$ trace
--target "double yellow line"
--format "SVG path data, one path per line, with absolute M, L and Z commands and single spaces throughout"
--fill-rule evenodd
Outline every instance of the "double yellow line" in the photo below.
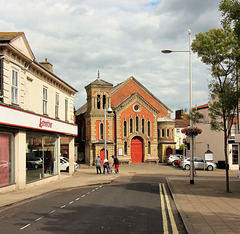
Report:
M 167 215 L 169 218 L 172 230 L 172 232 L 170 233 L 177 234 L 178 234 L 178 230 L 173 215 L 170 204 L 168 196 L 166 190 L 164 182 L 159 184 L 159 189 L 161 204 L 162 215 L 163 225 L 163 232 L 164 234 L 168 234 L 169 233 L 168 224 L 168 220 Z

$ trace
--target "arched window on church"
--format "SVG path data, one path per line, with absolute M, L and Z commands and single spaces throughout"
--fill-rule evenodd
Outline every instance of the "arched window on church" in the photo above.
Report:
M 140 117 L 136 116 L 136 132 L 140 131 L 139 130 L 139 118 Z
M 132 118 L 128 121 L 131 122 L 129 124 L 129 129 L 130 127 L 129 131 L 131 135 L 133 131 L 133 119 Z
M 97 109 L 100 109 L 101 107 L 101 99 L 100 95 L 97 95 Z
M 124 155 L 127 155 L 127 142 L 125 140 L 124 145 Z
M 151 152 L 151 143 L 152 142 L 148 141 L 148 153 L 150 156 Z
M 162 131 L 162 137 L 165 137 L 165 133 L 163 128 Z
M 123 136 L 126 137 L 127 137 L 127 121 L 124 121 L 123 124 Z
M 148 124 L 148 136 L 152 135 L 151 134 L 151 122 L 149 120 L 147 124 Z
M 144 135 L 145 131 L 144 132 L 145 129 L 145 121 L 146 120 L 142 119 L 142 132 Z
M 105 108 L 106 100 L 106 95 L 103 95 L 103 110 Z
M 103 123 L 100 123 L 100 137 L 99 135 L 100 139 L 103 139 Z
M 167 136 L 169 139 L 170 136 L 170 132 L 168 128 L 167 130 Z

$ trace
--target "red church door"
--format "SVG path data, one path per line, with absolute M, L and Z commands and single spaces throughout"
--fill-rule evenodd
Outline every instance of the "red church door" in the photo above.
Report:
M 131 155 L 132 163 L 138 163 L 143 162 L 143 142 L 141 137 L 134 137 L 131 141 Z
M 105 158 L 105 151 L 103 148 L 100 152 L 101 164 L 102 166 L 103 164 L 103 162 Z M 106 151 L 106 157 L 108 160 L 108 151 Z
M 166 151 L 166 156 L 170 156 L 168 155 L 172 154 L 172 149 L 171 148 L 167 148 Z

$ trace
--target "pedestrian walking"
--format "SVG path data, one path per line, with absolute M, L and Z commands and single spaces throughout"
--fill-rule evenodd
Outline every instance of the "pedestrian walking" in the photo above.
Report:
M 113 164 L 115 167 L 115 173 L 118 174 L 119 172 L 119 161 L 116 155 L 115 158 L 113 155 L 112 157 L 114 160 Z
M 105 174 L 105 170 L 107 170 L 108 175 L 109 173 L 109 163 L 107 159 L 104 159 L 103 163 L 103 167 L 104 171 L 103 169 L 103 174 Z
M 98 175 L 100 171 L 100 174 L 102 174 L 101 171 L 101 158 L 98 156 L 96 160 L 96 167 L 97 173 Z

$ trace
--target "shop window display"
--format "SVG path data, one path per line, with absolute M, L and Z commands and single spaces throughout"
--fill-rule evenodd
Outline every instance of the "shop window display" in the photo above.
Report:
M 26 174 L 26 181 L 29 182 L 37 180 L 51 176 L 57 174 L 57 145 L 56 143 L 57 137 L 47 136 L 27 135 L 26 163 L 26 167 L 27 171 Z
M 13 183 L 14 181 L 14 174 L 13 165 L 14 167 L 13 158 L 13 151 L 12 134 L 6 133 L 0 133 L 0 187 L 3 186 L 5 186 Z

